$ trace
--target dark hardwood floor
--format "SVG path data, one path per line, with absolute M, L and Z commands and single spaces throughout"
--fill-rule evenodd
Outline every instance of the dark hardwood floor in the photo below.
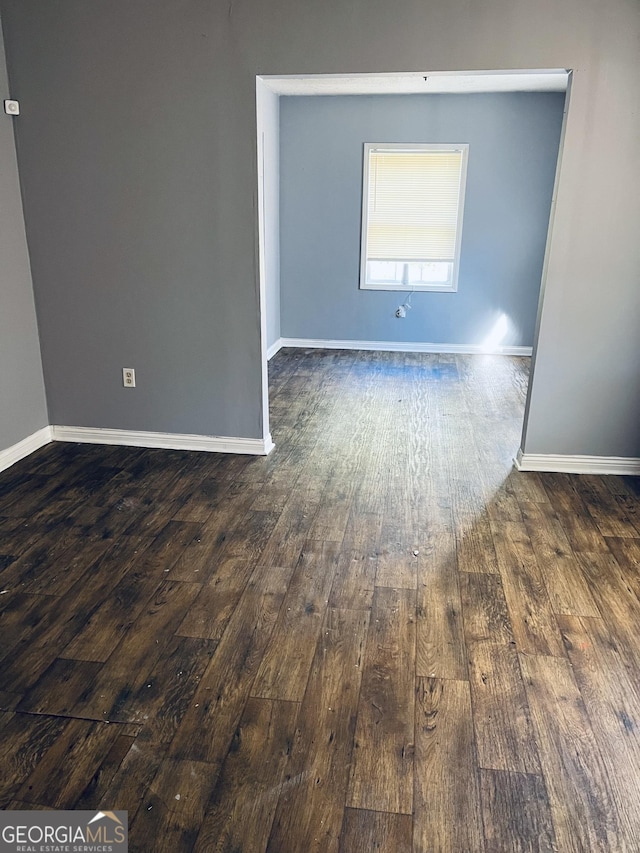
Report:
M 640 485 L 631 478 L 516 473 L 511 466 L 521 428 L 529 360 L 515 358 L 287 350 L 270 362 L 274 453 L 265 458 L 63 444 L 49 445 L 0 476 L 0 808 L 103 808 L 128 810 L 131 851 L 219 853 L 428 853 L 639 851 L 640 842 Z

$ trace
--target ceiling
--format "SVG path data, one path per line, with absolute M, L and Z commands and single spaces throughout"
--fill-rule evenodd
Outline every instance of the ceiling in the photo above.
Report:
M 533 71 L 447 72 L 424 72 L 381 74 L 265 76 L 261 78 L 271 90 L 280 95 L 291 96 L 331 95 L 405 94 L 462 93 L 537 91 L 566 91 L 570 72 L 564 69 L 546 69 Z

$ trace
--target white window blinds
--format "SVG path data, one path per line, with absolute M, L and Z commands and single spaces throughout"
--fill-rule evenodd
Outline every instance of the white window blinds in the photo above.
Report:
M 461 185 L 464 165 L 464 149 L 439 150 L 389 149 L 371 147 L 368 151 L 369 180 L 368 184 L 366 250 L 367 260 L 422 261 L 455 261 L 458 242 L 458 227 L 460 220 Z

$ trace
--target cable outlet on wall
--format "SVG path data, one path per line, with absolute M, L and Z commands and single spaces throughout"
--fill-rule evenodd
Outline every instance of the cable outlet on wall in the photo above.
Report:
M 395 311 L 395 318 L 404 318 L 407 316 L 407 312 L 411 309 L 411 299 L 413 295 L 413 292 L 411 292 L 406 302 L 399 305 Z
M 123 386 L 126 388 L 136 388 L 135 373 L 135 369 L 131 368 L 122 368 L 123 382 Z

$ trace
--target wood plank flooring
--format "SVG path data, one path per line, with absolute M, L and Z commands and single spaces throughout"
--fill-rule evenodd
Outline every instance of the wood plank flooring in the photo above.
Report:
M 515 472 L 529 360 L 505 357 L 283 350 L 270 363 L 272 430 L 277 449 L 266 458 L 65 444 L 50 445 L 0 475 L 0 808 L 127 809 L 132 852 L 198 853 L 534 853 L 638 852 L 640 837 L 640 481 L 635 478 L 529 474 Z

